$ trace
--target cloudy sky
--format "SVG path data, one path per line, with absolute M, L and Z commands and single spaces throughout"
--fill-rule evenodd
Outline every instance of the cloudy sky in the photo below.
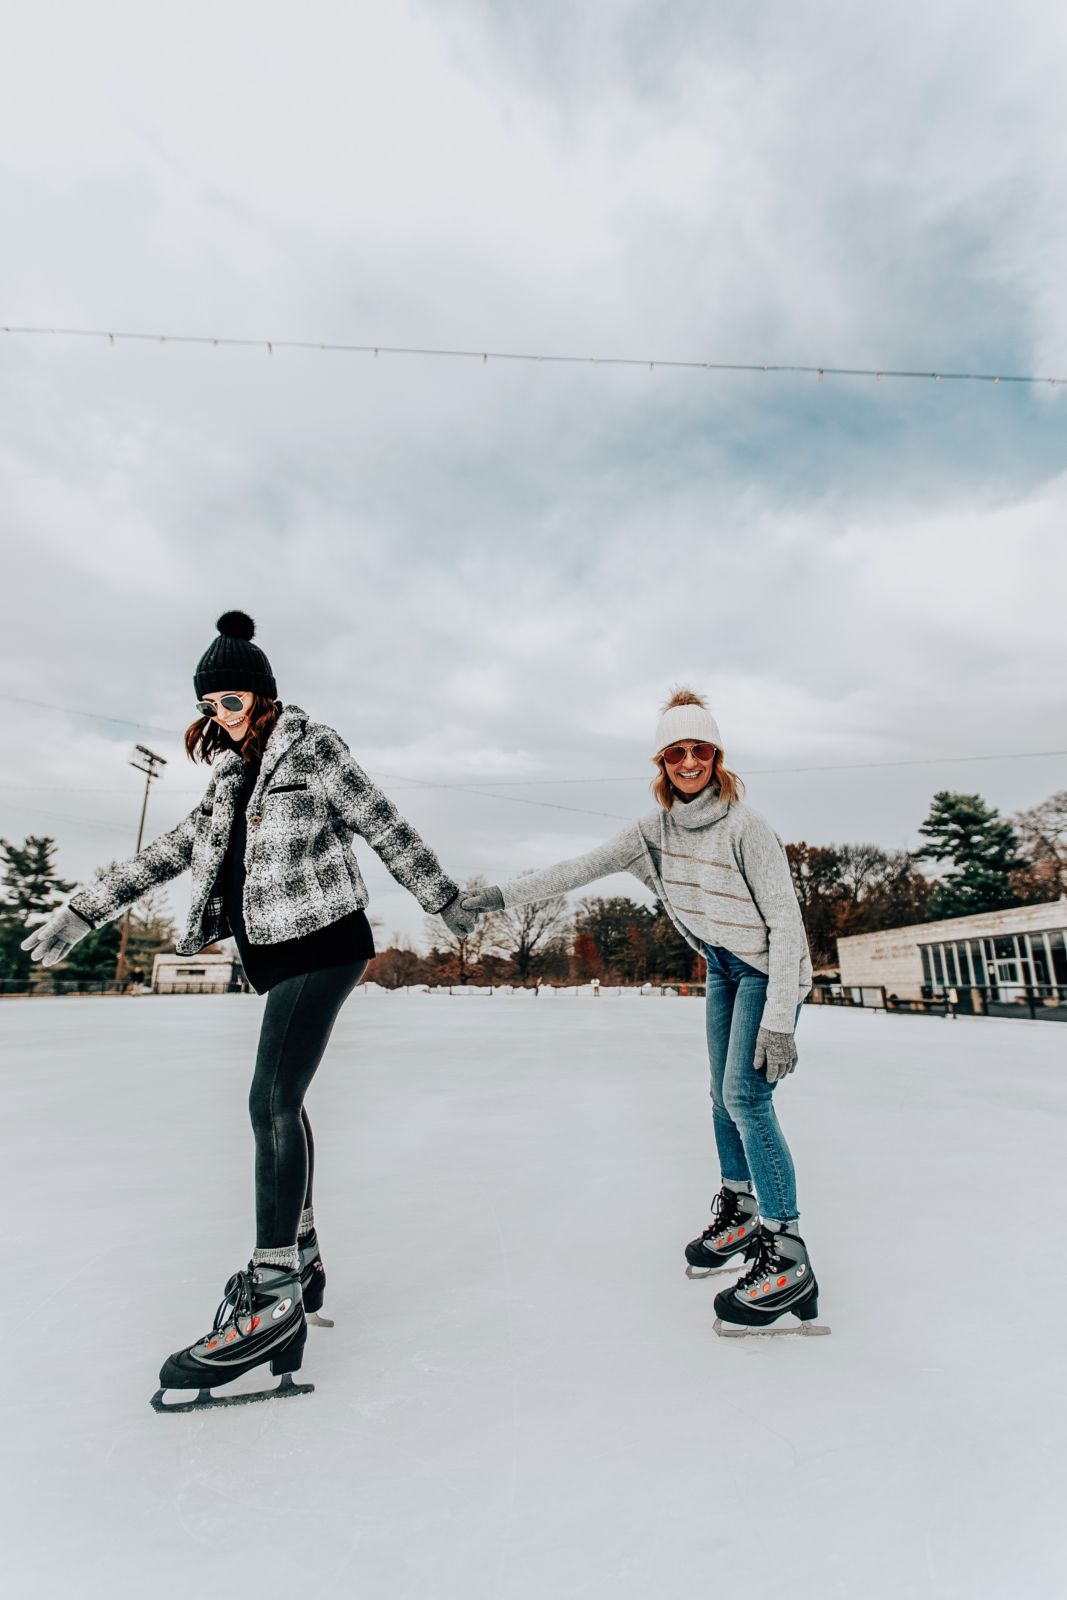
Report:
M 52 833 L 72 879 L 133 846 L 141 779 L 126 763 L 137 738 L 169 758 L 148 818 L 157 833 L 192 807 L 205 776 L 178 757 L 177 733 L 192 715 L 191 672 L 223 607 L 250 609 L 284 695 L 338 728 L 458 876 L 500 877 L 590 847 L 646 807 L 649 743 L 659 702 L 680 681 L 706 690 L 753 802 L 786 838 L 910 845 L 936 788 L 975 789 L 1009 812 L 1067 785 L 1067 748 L 1063 719 L 1067 391 L 1063 389 L 566 366 L 0 336 L 1 836 Z M 188 3 L 163 26 L 158 9 L 106 0 L 92 8 L 41 2 L 8 20 L 0 66 L 0 323 L 652 358 L 1067 374 L 1067 107 L 1060 84 L 1067 16 L 1050 0 L 1003 8 L 894 0 L 877 9 L 799 0 L 546 3 Z M 381 933 L 420 936 L 422 913 L 362 849 Z

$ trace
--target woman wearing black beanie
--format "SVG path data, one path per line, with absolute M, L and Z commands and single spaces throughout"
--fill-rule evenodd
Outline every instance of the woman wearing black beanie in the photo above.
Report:
M 472 931 L 477 916 L 460 909 L 457 884 L 444 874 L 434 853 L 355 762 L 341 737 L 294 705 L 282 706 L 268 658 L 254 641 L 254 622 L 242 612 L 226 612 L 193 677 L 200 717 L 186 731 L 188 756 L 214 766 L 206 794 L 185 820 L 130 859 L 101 871 L 23 943 L 34 959 L 53 966 L 90 930 L 116 918 L 151 889 L 191 869 L 193 882 L 189 921 L 175 948 L 188 956 L 232 933 L 251 984 L 267 997 L 249 1103 L 255 1138 L 257 1244 L 247 1268 L 229 1278 L 211 1333 L 167 1359 L 161 1371 L 156 1409 L 183 1409 L 163 1401 L 164 1389 L 205 1390 L 193 1405 L 234 1403 L 205 1393 L 268 1361 L 283 1383 L 269 1394 L 295 1392 L 290 1374 L 301 1367 L 308 1315 L 318 1319 L 325 1279 L 312 1214 L 313 1140 L 303 1101 L 342 1005 L 362 978 L 375 949 L 364 909 L 369 898 L 350 842 L 361 833 L 397 881 L 462 937 Z

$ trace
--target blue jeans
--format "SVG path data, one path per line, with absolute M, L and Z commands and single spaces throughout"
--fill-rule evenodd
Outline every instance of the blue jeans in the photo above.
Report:
M 707 970 L 706 1016 L 714 1128 L 722 1178 L 734 1182 L 752 1181 L 762 1216 L 787 1222 L 798 1217 L 794 1165 L 772 1105 L 775 1086 L 753 1067 L 757 1036 L 766 1000 L 767 977 L 722 947 L 706 946 Z

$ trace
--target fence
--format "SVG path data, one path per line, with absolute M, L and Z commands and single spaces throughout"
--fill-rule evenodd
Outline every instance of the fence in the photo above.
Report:
M 113 981 L 65 980 L 43 975 L 32 975 L 22 980 L 0 980 L 0 998 L 47 998 L 64 995 L 111 995 L 147 992 L 143 986 L 130 983 L 116 985 Z
M 430 985 L 420 984 L 405 986 L 406 992 L 420 992 L 435 996 L 449 996 L 488 997 L 495 994 L 588 997 L 629 995 L 704 998 L 705 984 L 680 980 L 674 983 L 648 983 L 641 985 L 590 985 L 523 984 L 465 985 Z
M 920 997 L 901 998 L 876 986 L 848 987 L 837 985 L 817 985 L 810 996 L 811 1003 L 879 1010 L 895 1014 L 926 1014 L 947 1017 L 967 1016 L 1056 1021 L 1067 1021 L 1067 985 L 1036 985 L 941 987 L 925 986 Z
M 153 993 L 166 994 L 224 994 L 247 993 L 248 987 L 237 980 L 226 983 L 189 983 L 161 984 L 154 991 L 144 984 L 128 982 L 116 985 L 113 980 L 66 980 L 36 975 L 24 980 L 0 980 L 0 998 L 48 998 L 64 996 L 145 996 Z

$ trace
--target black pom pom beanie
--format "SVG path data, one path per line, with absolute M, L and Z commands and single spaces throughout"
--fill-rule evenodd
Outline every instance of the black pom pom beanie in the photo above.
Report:
M 268 658 L 259 646 L 253 642 L 255 625 L 251 617 L 239 611 L 229 611 L 220 616 L 217 622 L 218 634 L 199 661 L 194 676 L 195 694 L 201 699 L 205 694 L 226 691 L 253 691 L 267 698 L 277 699 L 277 687 Z

